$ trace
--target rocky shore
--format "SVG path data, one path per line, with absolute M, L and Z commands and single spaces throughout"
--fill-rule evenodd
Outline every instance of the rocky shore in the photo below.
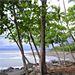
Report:
M 45 75 L 74 75 L 75 73 L 75 62 L 71 62 L 65 61 L 68 63 L 65 65 L 61 65 L 61 67 L 57 61 L 53 61 L 53 63 L 51 64 L 47 63 L 46 66 L 47 64 L 47 74 Z M 24 67 L 18 68 L 9 67 L 9 68 L 2 70 L 0 70 L 0 75 L 26 75 L 25 70 L 24 72 Z M 29 75 L 40 75 L 39 66 L 38 64 L 37 66 L 34 64 L 27 64 L 29 73 Z M 54 65 L 57 63 L 58 63 L 58 65 Z
M 24 72 L 24 67 L 18 68 L 9 67 L 9 68 L 2 70 L 0 70 L 0 75 L 26 75 L 25 70 Z M 39 71 L 39 66 L 35 67 L 37 66 L 34 64 L 27 64 L 29 73 L 30 75 L 34 75 L 32 74 L 37 71 L 38 73 Z

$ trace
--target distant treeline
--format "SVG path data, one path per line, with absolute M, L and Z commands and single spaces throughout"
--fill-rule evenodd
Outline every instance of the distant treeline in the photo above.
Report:
M 75 43 L 74 42 L 70 44 L 71 51 L 74 52 L 75 52 Z M 64 51 L 63 50 L 63 48 L 61 44 L 58 48 L 56 45 L 55 49 L 60 52 Z M 65 52 L 69 52 L 69 48 L 67 44 L 65 44 L 64 47 Z M 54 49 L 53 48 L 49 51 L 53 51 Z

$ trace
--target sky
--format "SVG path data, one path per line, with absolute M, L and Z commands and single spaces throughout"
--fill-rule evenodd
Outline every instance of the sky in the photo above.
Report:
M 18 48 L 16 44 L 17 43 L 12 42 L 11 43 L 9 39 L 5 39 L 2 37 L 0 37 L 0 50 L 4 50 L 17 49 L 18 51 Z M 58 2 L 57 0 L 48 0 L 47 4 L 49 1 L 50 1 L 52 2 L 48 5 L 51 6 L 52 4 L 58 6 L 60 3 L 61 9 L 61 11 L 64 11 L 63 3 L 62 0 L 61 0 Z M 65 5 L 67 9 L 68 7 L 74 5 L 72 3 L 68 4 L 68 0 L 63 0 L 65 1 Z M 29 44 L 24 44 L 23 42 L 23 46 L 25 50 L 29 50 L 30 48 Z M 49 48 L 50 49 L 53 47 L 50 45 Z M 38 5 L 39 4 L 41 4 L 40 0 L 39 1 Z M 55 46 L 58 46 L 58 44 L 55 44 Z M 33 49 L 35 49 L 34 46 Z M 69 40 L 71 40 L 70 38 Z
M 0 50 L 11 50 L 9 49 L 14 50 L 19 50 L 19 49 L 16 43 L 12 42 L 11 43 L 9 39 L 0 38 Z M 29 44 L 24 44 L 23 42 L 23 46 L 25 50 L 30 50 L 30 48 Z

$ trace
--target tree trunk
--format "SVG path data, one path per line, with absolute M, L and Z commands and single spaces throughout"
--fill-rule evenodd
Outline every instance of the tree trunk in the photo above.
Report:
M 36 66 L 37 64 L 36 57 L 35 56 L 31 43 L 29 42 L 32 52 L 35 62 Z
M 64 66 L 66 64 L 65 61 L 65 54 L 64 45 L 62 41 L 63 50 L 64 60 Z
M 66 18 L 66 9 L 64 0 L 63 1 L 63 3 L 65 15 Z M 72 38 L 74 41 L 75 43 L 75 40 L 71 32 L 70 33 L 70 34 Z M 68 24 L 68 22 L 66 22 L 68 30 L 70 30 Z
M 32 47 L 32 46 L 30 42 L 30 39 L 28 35 L 28 38 L 29 42 L 32 52 L 35 62 L 36 66 L 37 64 L 36 58 Z
M 54 50 L 56 53 L 59 63 L 61 66 L 61 61 L 59 56 L 52 42 L 52 45 L 54 49 Z
M 67 42 L 69 49 L 71 55 L 74 60 L 75 60 L 75 57 L 73 55 L 69 44 L 68 41 Z
M 17 23 L 17 19 L 15 11 L 14 4 L 13 0 L 12 0 L 12 4 L 14 13 L 14 22 L 16 26 L 17 33 L 20 46 L 20 50 L 22 55 L 22 59 L 23 61 L 24 67 L 26 74 L 27 75 L 29 75 L 28 70 L 25 59 L 23 48 L 22 43 L 20 36 L 19 29 Z
M 26 56 L 24 56 L 24 57 L 28 63 L 29 65 L 30 63 Z
M 66 9 L 64 0 L 63 0 L 64 12 L 66 13 Z M 64 15 L 66 16 L 66 14 Z
M 8 26 L 9 25 L 6 25 L 8 30 L 9 30 L 13 38 L 13 39 L 16 43 L 19 49 L 21 49 L 19 45 L 14 36 L 12 32 Z M 25 57 L 26 61 L 27 59 L 28 64 L 30 64 L 29 60 Z
M 38 56 L 40 60 L 40 55 L 36 45 L 34 41 L 33 37 L 30 32 L 30 36 L 31 38 L 35 48 Z
M 41 0 L 42 4 L 42 19 L 41 32 L 41 49 L 40 56 L 41 54 L 40 63 L 40 69 L 41 75 L 45 75 L 43 74 L 47 72 L 46 69 L 45 56 L 45 21 L 46 11 L 45 13 L 46 7 L 45 8 L 46 2 L 46 0 Z

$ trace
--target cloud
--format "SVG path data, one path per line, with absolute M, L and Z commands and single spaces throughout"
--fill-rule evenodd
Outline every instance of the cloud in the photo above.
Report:
M 10 50 L 14 49 L 15 50 L 19 50 L 19 49 L 16 43 L 14 42 L 10 42 L 10 40 L 8 39 L 0 38 L 0 50 Z M 24 50 L 30 50 L 30 48 L 29 44 L 27 44 L 23 43 L 23 46 Z
M 11 40 L 2 38 L 0 40 L 0 46 L 8 46 L 16 44 L 14 43 L 8 42 Z

